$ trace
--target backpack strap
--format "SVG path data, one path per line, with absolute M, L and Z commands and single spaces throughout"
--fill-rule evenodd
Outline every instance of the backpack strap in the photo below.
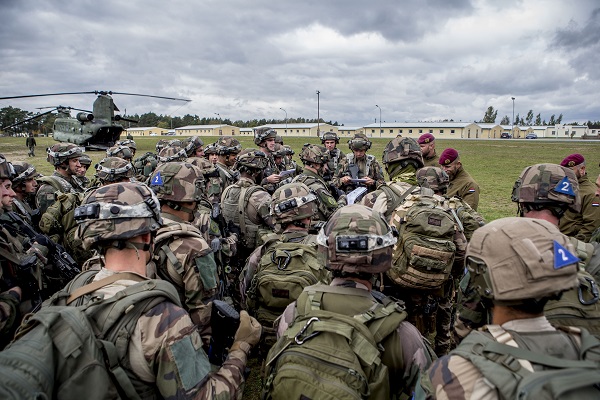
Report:
M 119 280 L 131 280 L 139 282 L 149 279 L 136 274 L 128 272 L 123 272 L 121 273 L 117 273 L 107 277 L 78 288 L 72 291 L 67 301 L 67 305 L 68 305 L 78 298 L 85 295 L 93 292 L 101 288 L 109 285 Z
M 518 345 L 510 333 L 505 330 L 499 325 L 486 325 L 487 329 L 497 342 L 505 345 L 514 347 L 518 349 Z M 518 359 L 518 360 L 522 367 L 531 372 L 534 372 L 533 366 L 528 360 L 522 359 Z
M 397 189 L 392 186 L 394 185 L 388 185 L 386 184 L 379 187 L 386 195 L 386 200 L 387 210 L 389 214 L 393 211 L 392 206 L 394 210 L 398 206 L 404 202 L 404 201 L 412 192 L 418 185 L 412 185 L 409 189 L 402 193 Z M 393 196 L 394 195 L 398 197 L 398 204 L 392 204 Z

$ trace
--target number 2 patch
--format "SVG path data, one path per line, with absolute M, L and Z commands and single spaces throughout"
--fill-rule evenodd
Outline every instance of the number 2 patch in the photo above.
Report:
M 555 187 L 553 190 L 558 193 L 565 194 L 572 196 L 576 196 L 575 191 L 574 193 L 573 187 L 567 176 L 565 176 Z
M 576 264 L 581 260 L 579 258 L 567 250 L 564 246 L 560 245 L 557 241 L 553 241 L 554 245 L 554 269 L 559 269 L 569 265 Z

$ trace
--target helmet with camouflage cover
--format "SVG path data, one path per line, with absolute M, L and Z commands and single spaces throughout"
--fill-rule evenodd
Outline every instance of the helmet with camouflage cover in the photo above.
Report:
M 169 142 L 169 140 L 165 139 L 161 139 L 156 143 L 155 147 L 156 151 L 157 154 L 164 148 L 168 146 Z
M 273 149 L 273 151 L 271 151 L 271 155 L 274 157 L 283 157 L 286 155 L 286 151 L 284 147 L 281 145 L 276 143 Z
M 581 208 L 581 199 L 579 193 L 579 185 L 575 174 L 571 169 L 555 164 L 546 163 L 544 164 L 538 164 L 527 167 L 523 170 L 513 187 L 512 196 L 512 201 L 517 203 L 526 210 L 537 210 L 546 208 L 551 210 L 556 216 L 560 218 L 568 208 L 575 212 L 580 212 Z
M 242 166 L 254 170 L 261 170 L 267 167 L 268 163 L 268 160 L 265 153 L 259 150 L 255 149 L 244 149 L 236 158 L 236 162 L 234 168 L 239 170 Z
M 324 144 L 326 140 L 333 140 L 337 143 L 335 144 L 339 144 L 339 139 L 338 135 L 334 132 L 324 132 L 321 138 L 321 143 Z
M 373 274 L 387 271 L 391 267 L 393 247 L 397 240 L 390 226 L 380 213 L 364 205 L 354 204 L 337 209 L 318 234 L 317 242 L 327 254 L 326 267 L 333 271 L 343 271 L 351 273 L 369 273 Z
M 82 205 L 76 208 L 74 216 L 79 225 L 75 237 L 82 241 L 82 245 L 85 250 L 93 248 L 117 247 L 121 249 L 127 246 L 125 242 L 129 239 L 140 235 L 157 231 L 162 224 L 159 201 L 154 193 L 144 184 L 137 182 L 124 182 L 105 185 L 89 193 L 82 201 Z
M 572 288 L 577 285 L 578 260 L 575 248 L 567 236 L 563 235 L 555 225 L 545 220 L 515 217 L 509 217 L 496 220 L 476 230 L 468 245 L 466 253 L 466 265 L 470 272 L 473 286 L 483 298 L 491 300 L 495 303 L 508 306 L 521 304 L 529 300 L 537 301 L 554 297 L 564 291 Z
M 158 156 L 158 160 L 160 163 L 164 163 L 176 161 L 184 161 L 187 157 L 187 153 L 183 148 L 174 146 L 164 147 L 159 153 Z
M 285 155 L 287 156 L 294 155 L 295 153 L 293 149 L 288 145 L 284 145 L 283 148 L 284 146 Z
M 92 159 L 85 153 L 84 153 L 79 157 L 79 161 L 81 165 L 84 165 L 89 167 L 92 163 Z
M 15 167 L 14 169 L 13 164 L 8 161 L 3 154 L 0 154 L 0 179 L 9 179 L 11 180 L 15 178 L 16 174 Z
M 79 158 L 83 153 L 83 149 L 75 144 L 67 143 L 57 143 L 47 149 L 47 161 L 56 166 L 60 165 L 72 158 Z
M 316 201 L 316 197 L 304 183 L 294 182 L 282 186 L 276 189 L 272 196 L 272 200 L 270 208 L 270 212 L 279 225 L 301 220 L 312 217 L 317 212 Z
M 423 167 L 424 164 L 421 149 L 415 139 L 406 137 L 397 136 L 387 144 L 383 152 L 383 156 L 382 160 L 384 164 L 396 163 L 397 162 L 405 165 L 412 164 L 414 165 L 416 169 Z
M 260 128 L 254 129 L 254 143 L 259 146 L 267 139 L 271 138 L 275 139 L 277 135 L 276 131 L 274 129 L 267 127 L 263 127 L 265 128 Z
M 240 153 L 242 149 L 240 142 L 236 139 L 230 136 L 224 136 L 219 138 L 216 144 L 217 151 L 219 155 L 223 155 L 236 154 Z
M 284 142 L 283 143 L 283 139 L 280 135 L 276 135 L 275 138 L 275 143 L 279 144 L 283 146 Z
M 207 155 L 214 154 L 218 154 L 216 143 L 211 143 L 204 148 L 204 154 Z
M 135 141 L 131 139 L 126 139 L 124 140 L 119 141 L 115 144 L 117 145 L 129 147 L 132 151 L 134 154 L 137 149 L 137 146 Z
M 127 160 L 131 161 L 133 156 L 133 154 L 130 148 L 126 146 L 124 146 L 116 145 L 106 150 L 107 157 L 118 157 Z
M 361 133 L 356 133 L 352 139 L 348 141 L 349 148 L 352 150 L 362 150 L 366 151 L 370 149 L 372 144 L 372 142 L 368 139 L 366 135 Z
M 167 146 L 172 147 L 184 147 L 184 142 L 180 139 L 172 139 L 167 142 Z
M 189 138 L 186 141 L 184 149 L 188 157 L 194 156 L 197 150 L 203 147 L 204 145 L 203 141 L 197 136 L 193 136 Z
M 420 186 L 429 188 L 436 192 L 446 193 L 448 187 L 449 181 L 449 177 L 447 173 L 442 169 L 438 167 L 428 166 L 417 170 L 416 175 L 417 180 Z
M 329 153 L 325 147 L 313 144 L 304 145 L 300 154 L 300 159 L 305 163 L 321 164 L 326 164 L 329 160 Z
M 95 176 L 103 183 L 114 182 L 128 179 L 134 176 L 134 166 L 128 161 L 119 157 L 106 157 L 95 166 L 96 172 Z
M 214 164 L 205 158 L 199 157 L 191 157 L 185 160 L 185 161 L 197 167 L 202 171 L 203 179 L 209 177 L 214 177 L 219 176 L 218 170 Z
M 168 203 L 171 202 L 197 202 L 202 199 L 204 178 L 200 168 L 187 162 L 168 162 L 158 166 L 153 173 L 150 179 L 150 186 L 160 200 Z
M 41 174 L 37 173 L 35 166 L 32 165 L 26 162 L 17 161 L 11 164 L 13 165 L 15 176 L 11 179 L 14 186 L 16 186 L 26 181 L 40 176 Z

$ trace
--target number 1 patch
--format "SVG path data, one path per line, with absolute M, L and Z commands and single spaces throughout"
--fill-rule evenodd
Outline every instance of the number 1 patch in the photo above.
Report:
M 553 190 L 558 193 L 565 194 L 572 196 L 576 196 L 575 191 L 574 193 L 573 187 L 567 176 L 565 176 L 555 187 Z
M 577 264 L 580 260 L 579 258 L 570 252 L 556 241 L 553 241 L 554 245 L 554 269 L 559 269 L 568 265 Z

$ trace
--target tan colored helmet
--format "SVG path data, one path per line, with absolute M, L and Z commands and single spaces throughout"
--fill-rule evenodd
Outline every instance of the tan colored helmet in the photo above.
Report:
M 274 129 L 267 127 L 262 128 L 254 129 L 254 143 L 258 146 L 259 146 L 267 139 L 271 138 L 275 139 L 277 135 L 276 131 Z
M 371 147 L 372 143 L 367 137 L 367 136 L 361 133 L 356 133 L 352 139 L 348 141 L 349 148 L 352 150 L 363 150 L 368 151 Z
M 329 153 L 325 147 L 313 144 L 304 145 L 300 154 L 300 158 L 304 163 L 325 164 L 329 161 Z
M 117 142 L 116 145 L 124 146 L 128 147 L 133 150 L 137 150 L 137 146 L 135 141 L 131 139 L 126 139 Z
M 155 146 L 156 151 L 157 155 L 161 150 L 169 145 L 169 140 L 165 139 L 159 139 Z
M 256 170 L 261 170 L 267 167 L 268 163 L 268 160 L 265 153 L 259 150 L 253 149 L 246 149 L 239 154 L 236 158 L 236 162 L 233 169 L 239 169 L 240 166 Z
M 415 139 L 406 137 L 397 136 L 387 144 L 383 152 L 383 156 L 382 160 L 384 164 L 396 163 L 396 162 L 408 164 L 411 163 L 418 169 L 424 166 L 421 149 Z
M 321 139 L 321 143 L 324 144 L 326 140 L 333 140 L 337 143 L 335 144 L 339 144 L 339 139 L 338 135 L 334 132 L 325 132 L 324 134 L 323 132 Z
M 123 241 L 147 233 L 157 231 L 162 224 L 159 201 L 153 192 L 145 184 L 137 182 L 124 182 L 105 185 L 91 192 L 82 200 L 82 205 L 76 208 L 74 216 L 79 225 L 75 236 L 82 241 L 83 248 L 87 250 L 96 247 L 104 247 L 111 246 L 123 249 Z
M 160 163 L 164 163 L 182 161 L 187 158 L 187 153 L 183 148 L 175 146 L 164 147 L 159 153 L 158 156 L 158 160 Z
M 466 265 L 470 272 L 472 283 L 481 296 L 503 305 L 519 305 L 525 300 L 539 300 L 552 297 L 577 285 L 578 260 L 576 250 L 567 236 L 563 235 L 556 226 L 546 220 L 526 218 L 510 217 L 493 221 L 475 231 L 468 245 L 466 253 Z
M 219 155 L 223 155 L 236 154 L 240 153 L 242 149 L 240 142 L 236 139 L 230 136 L 224 136 L 219 138 L 216 144 L 217 151 Z
M 334 271 L 339 270 L 354 273 L 378 273 L 386 271 L 391 268 L 393 247 L 397 240 L 390 226 L 380 213 L 364 205 L 354 204 L 337 209 L 329 219 L 318 235 L 317 242 L 327 254 L 326 268 Z
M 186 141 L 184 149 L 187 154 L 187 157 L 191 157 L 191 156 L 195 155 L 197 149 L 202 148 L 204 145 L 203 141 L 197 136 L 193 136 L 189 138 Z
M 125 146 L 116 145 L 106 150 L 107 157 L 118 157 L 127 160 L 131 161 L 133 157 L 133 153 L 129 147 Z
M 68 143 L 57 143 L 47 149 L 47 161 L 56 166 L 60 165 L 65 162 L 72 158 L 79 158 L 83 153 L 82 148 L 74 144 Z
M 16 186 L 26 181 L 40 176 L 37 172 L 35 166 L 32 165 L 26 162 L 17 161 L 17 162 L 12 163 L 15 172 L 15 176 L 12 180 L 12 184 Z
M 418 169 L 416 173 L 416 177 L 419 185 L 423 187 L 427 187 L 431 189 L 436 192 L 446 193 L 449 183 L 449 177 L 447 173 L 442 169 L 438 167 L 429 166 Z
M 514 185 L 512 195 L 512 201 L 524 205 L 535 208 L 540 208 L 557 206 L 564 209 L 568 208 L 576 212 L 580 212 L 581 208 L 581 198 L 579 194 L 579 186 L 577 178 L 575 174 L 571 169 L 555 164 L 546 163 L 544 164 L 538 164 L 527 167 L 523 170 Z
M 274 217 L 278 224 L 283 224 L 301 220 L 312 217 L 317 212 L 316 201 L 316 197 L 305 184 L 298 182 L 294 182 L 282 186 L 276 189 L 272 196 L 270 211 L 271 215 Z
M 0 154 L 0 179 L 11 179 L 11 180 L 15 178 L 16 174 L 15 170 L 12 164 L 6 159 L 4 155 Z
M 117 157 L 106 157 L 99 162 L 95 167 L 96 171 L 95 175 L 102 183 L 119 181 L 133 177 L 134 173 L 134 168 L 130 161 Z
M 204 178 L 200 168 L 189 163 L 183 162 L 168 162 L 158 166 L 152 174 L 150 180 L 150 186 L 157 196 L 161 201 L 182 202 L 197 202 L 202 199 Z

